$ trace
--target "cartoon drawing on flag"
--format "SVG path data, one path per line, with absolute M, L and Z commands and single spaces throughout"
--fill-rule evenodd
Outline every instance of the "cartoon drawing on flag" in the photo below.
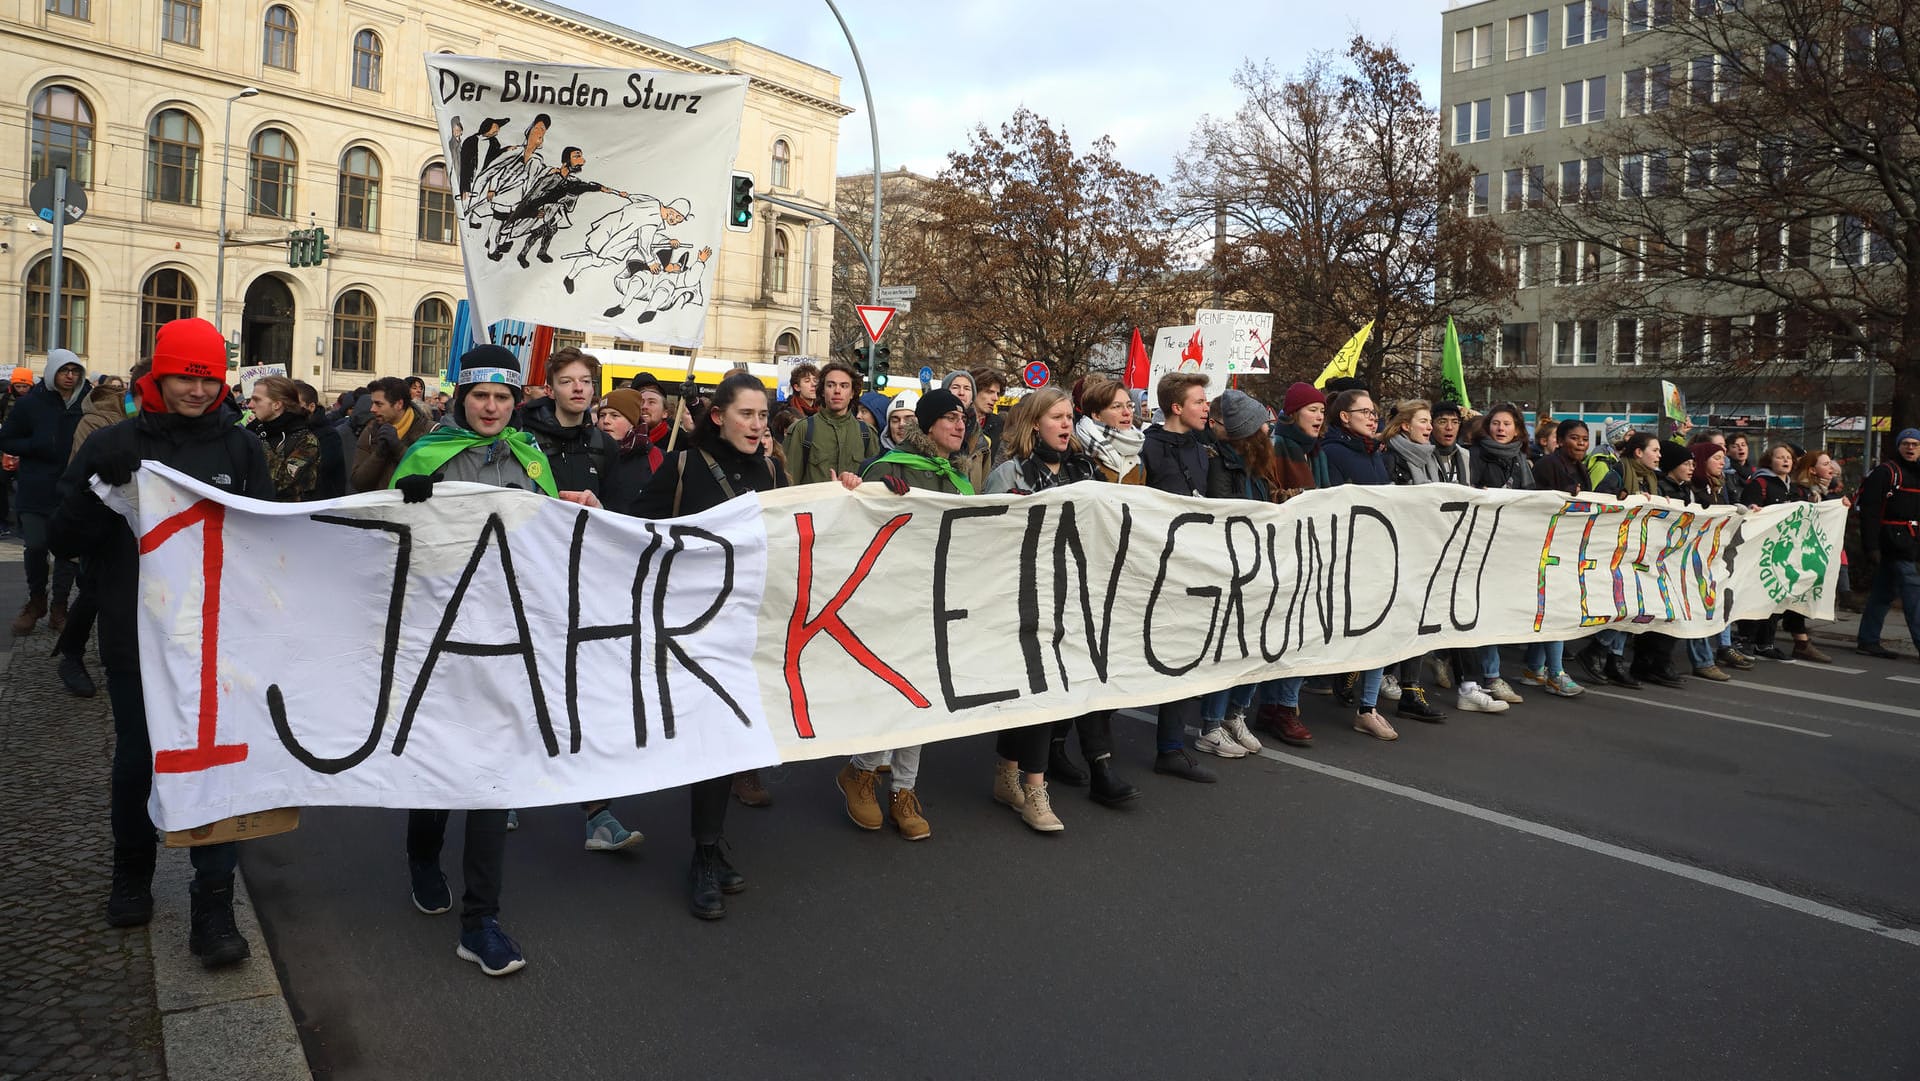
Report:
M 542 64 L 432 54 L 425 59 L 435 91 L 436 117 L 455 174 L 462 249 L 474 305 L 489 324 L 510 318 L 682 348 L 702 345 L 717 254 L 721 249 L 747 84 L 746 77 Z

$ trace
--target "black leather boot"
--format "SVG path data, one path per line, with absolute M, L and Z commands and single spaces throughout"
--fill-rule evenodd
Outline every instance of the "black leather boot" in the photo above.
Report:
M 1604 674 L 1608 683 L 1629 689 L 1639 689 L 1644 685 L 1630 673 L 1620 657 L 1609 653 L 1604 661 Z
M 1107 755 L 1090 762 L 1090 798 L 1104 805 L 1113 806 L 1138 798 L 1141 794 L 1138 788 L 1117 775 L 1113 768 L 1111 755 Z
M 234 964 L 249 957 L 249 946 L 236 927 L 233 911 L 233 880 L 231 874 L 217 879 L 195 879 L 190 888 L 190 952 L 201 960 L 204 967 L 213 968 Z
M 1089 773 L 1072 761 L 1067 752 L 1065 737 L 1057 737 L 1052 739 L 1049 746 L 1048 761 L 1045 775 L 1048 779 L 1064 785 L 1075 787 L 1087 786 L 1089 779 Z
M 690 894 L 689 909 L 697 918 L 709 920 L 722 918 L 727 914 L 720 880 L 720 865 L 724 862 L 717 845 L 696 845 L 689 874 Z
M 153 911 L 151 884 L 154 866 L 154 855 L 150 850 L 143 855 L 137 852 L 116 852 L 112 875 L 112 883 L 106 909 L 108 923 L 115 927 L 141 926 L 150 922 Z

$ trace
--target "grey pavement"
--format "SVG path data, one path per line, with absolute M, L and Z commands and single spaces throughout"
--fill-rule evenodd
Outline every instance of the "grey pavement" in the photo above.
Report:
M 8 978 L 0 983 L 0 1079 L 284 1079 L 310 1077 L 264 940 L 244 898 L 236 911 L 255 955 L 236 969 L 207 973 L 186 953 L 186 895 L 191 872 L 184 851 L 162 849 L 155 878 L 156 916 L 149 928 L 117 929 L 107 926 L 103 910 L 112 859 L 107 809 L 113 727 L 97 655 L 89 653 L 87 666 L 103 687 L 94 699 L 77 699 L 63 692 L 49 657 L 54 638 L 43 621 L 30 636 L 0 638 L 0 757 L 8 766 L 0 806 L 8 825 L 0 834 L 0 956 L 8 957 Z M 25 599 L 21 546 L 0 540 L 0 620 L 10 621 Z
M 1319 747 L 1213 764 L 1223 781 L 1207 787 L 1150 775 L 1151 728 L 1139 717 L 1119 724 L 1120 757 L 1145 798 L 1117 811 L 1056 787 L 1065 834 L 1038 837 L 990 800 L 991 740 L 966 739 L 929 747 L 921 792 L 935 836 L 913 845 L 848 824 L 827 761 L 773 771 L 773 809 L 731 808 L 732 858 L 751 883 L 716 924 L 685 914 L 686 801 L 677 791 L 619 800 L 617 811 L 649 839 L 630 853 L 585 853 L 576 808 L 527 809 L 510 841 L 503 920 L 530 958 L 522 973 L 492 981 L 453 956 L 457 920 L 419 915 L 408 902 L 401 811 L 310 809 L 297 832 L 248 843 L 242 855 L 316 1078 L 454 1078 L 1143 1076 L 1373 1078 L 1890 1078 L 1920 1076 L 1912 1003 L 1920 999 L 1920 739 L 1919 666 L 1844 655 L 1833 668 L 1769 663 L 1728 686 L 1692 680 L 1683 691 L 1599 692 L 1569 703 L 1538 695 L 1503 716 L 1456 715 L 1444 726 L 1401 723 L 1402 740 L 1382 745 L 1352 732 L 1330 698 L 1306 698 Z M 444 863 L 458 882 L 457 828 Z

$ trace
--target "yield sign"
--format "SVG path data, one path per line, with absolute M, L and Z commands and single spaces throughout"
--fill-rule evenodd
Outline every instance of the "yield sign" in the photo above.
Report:
M 897 309 L 891 307 L 858 305 L 856 310 L 864 328 L 872 341 L 877 342 L 887 329 Z

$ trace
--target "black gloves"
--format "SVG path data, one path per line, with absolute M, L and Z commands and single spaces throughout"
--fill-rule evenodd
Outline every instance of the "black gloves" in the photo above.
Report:
M 883 483 L 889 491 L 896 495 L 906 495 L 911 488 L 902 478 L 891 474 L 880 477 Z
M 95 464 L 95 473 L 106 484 L 117 487 L 131 482 L 133 474 L 140 466 L 140 460 L 136 452 L 130 449 L 110 451 L 103 454 Z
M 422 474 L 411 474 L 394 482 L 394 488 L 402 493 L 404 503 L 410 504 L 421 503 L 431 497 L 434 484 L 441 479 L 441 474 L 426 475 Z

